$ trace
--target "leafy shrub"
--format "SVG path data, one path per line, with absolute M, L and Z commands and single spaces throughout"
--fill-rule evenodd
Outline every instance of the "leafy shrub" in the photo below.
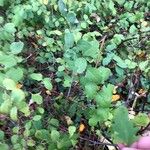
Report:
M 107 139 L 111 139 L 115 143 L 124 143 L 129 145 L 137 139 L 137 133 L 140 128 L 147 125 L 149 121 L 147 114 L 138 115 L 139 112 L 150 109 L 150 107 L 146 105 L 150 100 L 148 95 L 150 74 L 150 56 L 149 49 L 150 43 L 149 38 L 150 25 L 149 10 L 150 4 L 149 0 L 138 0 L 134 1 L 116 0 L 83 0 L 81 1 L 61 0 L 0 0 L 0 69 L 0 149 L 4 150 L 11 149 L 23 150 L 24 149 L 50 150 L 59 149 L 63 150 L 80 148 L 90 144 L 91 138 L 97 141 L 101 137 L 107 135 Z M 130 120 L 127 108 L 132 108 L 137 113 L 136 118 Z M 113 102 L 112 97 L 118 93 L 120 100 Z M 80 130 L 81 123 L 85 129 Z M 138 93 L 142 95 L 137 98 L 136 93 Z M 99 149 L 104 146 L 100 144 Z M 117 92 L 113 92 L 116 87 Z

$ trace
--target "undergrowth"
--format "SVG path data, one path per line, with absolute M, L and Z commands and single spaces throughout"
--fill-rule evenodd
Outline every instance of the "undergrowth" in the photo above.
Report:
M 106 150 L 111 146 L 118 150 L 117 144 L 122 143 L 129 145 L 136 141 L 141 134 L 146 130 L 150 120 L 148 116 L 150 109 L 150 96 L 149 92 L 150 80 L 150 0 L 83 0 L 25 0 L 0 0 L 0 150 L 6 150 L 10 149 L 17 150 L 71 150 L 75 149 L 96 150 L 101 149 Z

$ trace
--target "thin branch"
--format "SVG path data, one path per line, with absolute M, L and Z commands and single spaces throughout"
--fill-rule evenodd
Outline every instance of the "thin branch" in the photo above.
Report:
M 106 35 L 101 39 L 100 43 L 101 41 L 100 51 L 98 55 L 95 67 L 97 68 L 98 65 L 100 61 L 99 58 L 100 60 L 100 54 L 104 46 L 107 35 Z
M 138 99 L 142 97 L 146 97 L 146 92 L 145 92 L 141 94 L 139 94 L 135 92 L 136 93 L 132 93 L 135 95 L 135 98 L 132 105 L 132 109 L 134 109 L 136 105 Z
M 131 99 L 133 98 L 134 92 L 135 88 L 134 90 L 134 85 L 132 81 L 133 81 L 133 75 L 131 75 L 130 78 L 130 83 L 129 87 L 128 96 L 126 102 L 125 103 L 127 107 L 129 104 Z
M 119 147 L 118 146 L 117 144 L 106 143 L 98 141 L 94 141 L 86 138 L 80 137 L 81 140 L 87 141 L 94 144 L 95 145 L 109 146 Z
M 127 43 L 126 42 L 138 39 L 139 37 L 135 36 L 130 38 L 129 38 L 122 41 L 118 46 L 119 48 L 123 43 Z M 139 33 L 140 36 L 145 33 L 149 33 L 150 31 L 150 30 L 148 31 L 144 31 Z M 148 39 L 150 35 L 147 35 L 147 37 Z M 145 38 L 145 36 L 140 37 L 142 38 Z
M 150 122 L 149 122 L 146 127 L 138 131 L 137 135 L 141 134 L 146 130 L 149 128 L 150 124 Z
M 109 138 L 104 129 L 101 128 L 102 132 L 103 133 L 101 133 L 104 138 L 109 142 L 114 145 L 112 140 Z M 115 150 L 118 150 L 118 146 L 113 146 L 117 149 Z M 100 128 L 100 125 L 99 126 Z
M 72 86 L 74 78 L 74 73 L 72 73 L 71 82 L 71 87 L 70 85 L 67 95 L 68 98 L 70 95 Z

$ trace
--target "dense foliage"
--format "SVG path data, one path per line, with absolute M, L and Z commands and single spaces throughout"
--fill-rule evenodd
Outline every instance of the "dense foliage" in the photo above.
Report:
M 132 144 L 140 135 L 149 122 L 148 112 L 150 111 L 150 96 L 149 92 L 150 84 L 150 0 L 47 0 L 0 0 L 0 149 L 3 150 L 11 149 L 16 150 L 47 150 L 88 149 L 106 149 L 108 145 L 112 145 L 117 149 L 116 143 Z M 132 117 L 128 114 L 135 113 Z M 102 139 L 107 139 L 104 143 Z

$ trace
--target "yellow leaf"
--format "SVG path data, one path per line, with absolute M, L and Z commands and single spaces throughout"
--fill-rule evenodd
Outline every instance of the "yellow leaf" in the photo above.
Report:
M 146 21 L 142 21 L 141 24 L 141 26 L 146 27 L 148 26 L 148 22 Z
M 115 93 L 116 95 L 117 91 L 116 89 L 119 87 L 117 86 L 115 86 L 113 92 L 114 95 Z
M 120 99 L 120 95 L 116 94 L 112 96 L 112 101 L 114 102 L 119 100 Z
M 147 54 L 143 51 L 139 51 L 137 54 L 138 57 L 140 58 L 144 58 L 146 55 Z
M 16 88 L 21 89 L 23 85 L 18 83 L 16 86 Z
M 65 116 L 66 121 L 68 125 L 71 125 L 73 122 L 69 116 Z
M 81 133 L 85 130 L 85 126 L 82 122 L 79 127 L 79 132 Z
M 47 5 L 48 4 L 48 0 L 43 0 L 43 4 Z
M 143 94 L 147 92 L 146 90 L 142 89 L 141 88 L 138 92 L 138 94 Z
M 38 48 L 38 45 L 36 43 L 32 42 L 30 43 L 35 47 L 33 48 Z
M 51 95 L 51 92 L 48 90 L 46 90 L 46 93 L 47 95 Z

